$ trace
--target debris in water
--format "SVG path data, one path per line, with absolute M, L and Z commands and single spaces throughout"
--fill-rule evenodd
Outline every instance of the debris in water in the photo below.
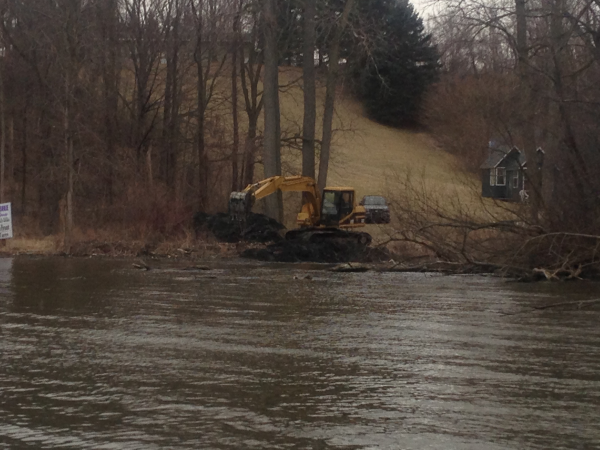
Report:
M 195 266 L 190 266 L 183 268 L 183 270 L 188 271 L 207 271 L 211 270 L 211 268 L 207 266 L 203 265 L 193 265 Z
M 349 273 L 354 272 L 366 272 L 372 269 L 370 267 L 360 263 L 352 263 L 348 263 L 339 265 L 331 268 L 330 271 L 337 272 Z
M 137 269 L 148 271 L 151 270 L 151 267 L 146 264 L 142 261 L 138 262 L 140 263 L 133 263 L 132 266 Z
M 330 239 L 317 242 L 308 242 L 299 239 L 297 240 L 284 240 L 269 245 L 264 248 L 254 248 L 245 250 L 240 256 L 265 261 L 290 262 L 327 262 L 331 263 L 348 261 L 357 259 L 364 255 L 367 249 L 362 245 L 346 239 Z

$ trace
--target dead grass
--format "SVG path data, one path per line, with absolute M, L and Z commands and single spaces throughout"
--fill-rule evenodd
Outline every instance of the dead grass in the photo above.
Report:
M 383 195 L 391 199 L 402 197 L 400 190 L 407 176 L 411 176 L 422 190 L 434 192 L 448 199 L 449 208 L 458 199 L 477 214 L 485 214 L 485 209 L 492 206 L 481 202 L 479 178 L 460 169 L 461 163 L 453 156 L 438 147 L 431 136 L 425 133 L 388 127 L 377 123 L 366 117 L 363 107 L 350 93 L 342 84 L 337 95 L 334 122 L 335 131 L 328 180 L 328 186 L 353 186 L 359 199 L 366 195 Z M 292 84 L 299 79 L 300 68 L 284 68 L 280 74 L 280 84 L 292 83 L 281 96 L 282 128 L 289 135 L 300 132 L 303 112 L 302 91 L 299 84 Z M 299 174 L 301 165 L 299 149 L 287 148 L 283 155 L 284 170 L 289 174 Z M 386 241 L 398 223 L 393 221 L 391 225 L 368 225 L 367 230 L 374 238 L 375 243 Z M 321 85 L 318 89 L 319 106 L 318 111 L 322 113 L 325 88 Z M 317 121 L 317 139 L 321 134 L 322 117 L 319 113 Z M 294 217 L 290 215 L 286 210 L 286 217 Z
M 432 138 L 425 133 L 388 127 L 377 123 L 367 118 L 361 104 L 342 86 L 338 93 L 334 123 L 335 134 L 334 138 L 328 185 L 349 185 L 355 187 L 359 196 L 370 194 L 384 194 L 394 187 L 394 181 L 398 176 L 408 173 L 418 173 L 431 188 L 448 192 L 458 190 L 462 196 L 471 191 L 463 186 L 463 176 L 472 179 L 472 175 L 465 175 L 458 170 L 459 164 L 455 158 L 436 146 Z M 302 121 L 302 91 L 299 85 L 287 88 L 281 96 L 282 130 L 300 129 L 299 125 Z M 296 150 L 289 150 L 283 156 L 289 171 L 300 171 L 300 152 Z M 287 68 L 281 71 L 281 84 L 298 79 L 299 69 Z M 320 85 L 318 92 L 320 102 L 319 111 L 322 112 L 322 102 L 324 98 L 324 90 Z M 317 120 L 317 136 L 320 135 L 322 118 L 320 114 Z
M 50 236 L 43 238 L 21 237 L 16 236 L 14 239 L 5 239 L 6 245 L 0 245 L 0 253 L 21 254 L 48 254 L 55 253 L 59 247 L 56 236 Z

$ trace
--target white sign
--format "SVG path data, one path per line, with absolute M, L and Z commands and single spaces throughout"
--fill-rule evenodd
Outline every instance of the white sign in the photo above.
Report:
M 0 239 L 5 239 L 12 238 L 13 236 L 12 224 L 11 203 L 4 203 L 0 205 Z

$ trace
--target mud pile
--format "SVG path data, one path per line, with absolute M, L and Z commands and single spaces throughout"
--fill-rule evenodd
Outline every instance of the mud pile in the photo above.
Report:
M 193 218 L 193 226 L 197 236 L 203 230 L 209 230 L 220 241 L 232 243 L 243 241 L 264 243 L 271 242 L 277 242 L 283 240 L 280 231 L 286 228 L 280 223 L 262 214 L 250 213 L 247 218 L 244 224 L 232 219 L 227 213 L 219 213 L 212 215 L 204 213 L 196 213 Z
M 332 239 L 319 242 L 308 242 L 298 239 L 296 240 L 284 240 L 270 244 L 264 248 L 254 248 L 245 250 L 241 255 L 243 257 L 265 261 L 288 262 L 318 262 L 335 263 L 360 260 L 363 260 L 370 249 L 364 246 L 352 241 L 341 239 Z
M 294 239 L 284 239 L 281 232 L 285 227 L 280 223 L 264 215 L 251 213 L 244 224 L 234 220 L 227 213 L 220 213 L 212 215 L 198 212 L 193 218 L 193 225 L 197 235 L 204 230 L 208 230 L 219 240 L 225 242 L 236 243 L 241 241 L 268 244 L 263 247 L 245 249 L 241 254 L 242 257 L 264 261 L 285 262 L 314 262 L 337 263 L 353 261 L 374 262 L 390 257 L 381 254 L 382 250 L 375 249 L 359 244 L 354 238 L 330 238 L 314 242 L 299 237 Z

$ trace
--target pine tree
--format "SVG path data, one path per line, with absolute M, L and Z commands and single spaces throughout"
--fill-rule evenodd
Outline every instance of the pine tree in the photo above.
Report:
M 431 35 L 425 33 L 422 20 L 408 2 L 393 0 L 363 0 L 360 4 L 361 11 L 359 16 L 373 45 L 364 52 L 363 57 L 349 59 L 356 85 L 370 117 L 382 123 L 396 126 L 405 125 L 414 125 L 418 120 L 418 114 L 421 100 L 427 88 L 436 78 L 439 67 L 439 56 L 436 48 L 431 41 Z

